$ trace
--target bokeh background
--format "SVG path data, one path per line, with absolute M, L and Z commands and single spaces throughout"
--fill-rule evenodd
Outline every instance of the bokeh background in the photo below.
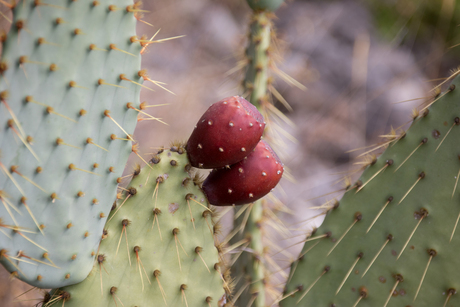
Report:
M 320 212 L 310 209 L 340 196 L 345 184 L 342 179 L 344 174 L 359 175 L 360 165 L 353 164 L 362 151 L 348 151 L 383 141 L 380 135 L 410 122 L 412 109 L 428 100 L 434 95 L 432 89 L 460 65 L 460 22 L 460 4 L 455 0 L 317 0 L 291 0 L 277 11 L 274 21 L 277 30 L 279 54 L 276 58 L 278 67 L 306 87 L 301 89 L 285 82 L 276 73 L 274 85 L 293 108 L 288 108 L 274 98 L 275 105 L 290 119 L 281 125 L 286 132 L 283 146 L 278 150 L 289 172 L 276 193 L 290 211 L 279 212 L 280 222 L 290 225 L 291 237 L 279 237 L 281 248 L 288 247 L 293 258 L 300 251 L 302 236 L 322 219 L 311 219 Z M 156 91 L 142 90 L 141 100 L 157 106 L 149 108 L 149 113 L 167 123 L 167 125 L 154 121 L 141 121 L 134 134 L 145 157 L 175 140 L 185 141 L 199 118 L 209 105 L 228 96 L 241 94 L 242 73 L 235 69 L 243 53 L 246 41 L 250 11 L 244 0 L 144 0 L 144 9 L 149 11 L 138 25 L 138 34 L 150 37 L 160 30 L 155 40 L 184 35 L 180 38 L 152 44 L 142 58 L 142 64 L 153 80 L 164 82 L 164 86 L 175 95 L 152 84 L 145 84 Z M 42 292 L 9 277 L 8 273 L 0 266 L 0 307 L 35 306 Z M 130 172 L 140 160 L 134 155 L 125 171 Z M 2 29 L 8 30 L 9 22 L 0 16 Z M 288 259 L 278 259 L 282 263 L 288 268 Z M 7 8 L 2 8 L 2 12 L 8 16 Z

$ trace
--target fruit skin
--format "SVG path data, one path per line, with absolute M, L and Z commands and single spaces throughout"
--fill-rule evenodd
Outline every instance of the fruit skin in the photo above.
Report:
M 187 143 L 187 152 L 192 166 L 202 168 L 221 168 L 238 162 L 245 158 L 256 146 L 262 136 L 265 126 L 263 117 L 259 112 L 256 107 L 240 96 L 232 96 L 224 99 L 212 105 L 203 115 L 198 122 Z
M 247 158 L 227 168 L 217 169 L 213 170 L 203 183 L 203 189 L 210 203 L 217 206 L 241 205 L 253 202 L 261 198 L 267 194 L 277 185 L 281 178 L 284 170 L 283 165 L 277 155 L 265 141 L 260 141 L 253 152 L 250 153 Z

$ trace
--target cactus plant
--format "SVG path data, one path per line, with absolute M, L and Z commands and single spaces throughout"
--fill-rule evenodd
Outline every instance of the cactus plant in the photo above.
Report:
M 37 287 L 57 287 L 42 300 L 43 305 L 84 306 L 126 305 L 215 306 L 232 305 L 229 296 L 231 286 L 223 267 L 224 256 L 217 254 L 222 248 L 214 237 L 220 225 L 213 225 L 213 216 L 199 187 L 199 180 L 190 177 L 186 152 L 182 144 L 155 155 L 143 169 L 137 168 L 132 176 L 120 177 L 129 154 L 138 150 L 131 142 L 134 125 L 144 106 L 138 102 L 142 80 L 148 77 L 139 69 L 142 40 L 136 39 L 134 28 L 138 7 L 129 0 L 91 1 L 24 0 L 14 8 L 13 28 L 5 42 L 0 67 L 0 231 L 0 262 L 16 276 Z M 445 306 L 458 304 L 455 270 L 448 270 L 458 265 L 455 256 L 456 230 L 460 215 L 453 209 L 458 198 L 459 153 L 454 151 L 459 116 L 450 112 L 458 107 L 458 91 L 453 85 L 433 106 L 417 117 L 409 131 L 388 143 L 390 147 L 347 192 L 339 206 L 332 207 L 325 223 L 308 241 L 301 258 L 292 266 L 294 275 L 286 289 L 282 306 L 330 304 L 334 306 L 416 305 Z M 236 277 L 238 305 L 265 307 L 270 275 L 268 249 L 263 240 L 270 200 L 264 199 L 238 209 L 235 227 L 228 238 L 236 246 L 243 246 L 232 260 Z M 272 31 L 271 14 L 282 4 L 283 0 L 247 0 L 253 11 L 243 95 L 269 119 L 265 138 L 269 141 L 276 139 L 269 117 L 271 79 L 269 75 Z M 127 187 L 113 207 L 117 185 L 124 178 L 133 178 Z
M 460 166 L 457 140 L 460 132 L 458 128 L 460 121 L 457 113 L 460 99 L 460 78 L 456 77 L 448 89 L 420 112 L 406 132 L 388 141 L 386 151 L 368 166 L 358 182 L 347 191 L 340 202 L 329 207 L 325 221 L 307 241 L 299 259 L 293 264 L 293 275 L 285 290 L 285 299 L 281 302 L 281 306 L 432 306 L 458 306 L 459 298 L 455 295 L 460 281 L 456 269 L 460 265 L 457 254 L 460 237 L 456 228 L 460 217 L 457 204 L 459 200 L 458 178 Z
M 4 43 L 1 64 L 0 101 L 0 215 L 2 227 L 0 237 L 1 263 L 19 278 L 37 287 L 45 288 L 62 286 L 82 281 L 90 271 L 106 219 L 116 195 L 116 188 L 128 157 L 132 150 L 131 138 L 140 110 L 139 99 L 142 77 L 139 73 L 141 45 L 135 35 L 136 19 L 134 15 L 137 9 L 130 0 L 40 1 L 25 0 L 13 6 L 13 26 Z
M 214 245 L 218 243 L 214 239 L 215 226 L 213 220 L 215 213 L 208 207 L 206 198 L 189 173 L 191 168 L 184 150 L 179 146 L 177 151 L 165 150 L 154 156 L 149 165 L 135 172 L 131 181 L 117 205 L 113 207 L 104 231 L 103 239 L 98 250 L 92 271 L 86 280 L 75 285 L 54 290 L 49 300 L 44 306 L 50 306 L 59 301 L 65 301 L 65 306 L 106 306 L 111 305 L 138 306 L 151 305 L 154 301 L 156 306 L 222 306 L 228 301 L 223 286 L 229 287 L 224 277 L 225 273 L 222 257 Z
M 235 222 L 234 229 L 226 239 L 235 245 L 241 245 L 240 252 L 235 254 L 232 273 L 236 281 L 236 288 L 235 301 L 237 305 L 246 306 L 265 307 L 269 301 L 265 299 L 268 294 L 273 295 L 278 287 L 270 282 L 270 278 L 278 268 L 273 268 L 274 261 L 270 257 L 269 253 L 270 249 L 264 241 L 269 223 L 273 218 L 268 212 L 279 204 L 275 205 L 266 199 L 260 199 L 235 211 Z M 277 68 L 272 59 L 273 48 L 272 43 L 275 36 L 272 20 L 274 10 L 284 1 L 247 1 L 253 11 L 251 17 L 247 48 L 245 54 L 247 62 L 243 84 L 244 95 L 248 97 L 248 100 L 260 110 L 267 122 L 264 138 L 269 142 L 274 140 L 278 141 L 277 137 L 276 124 L 272 121 L 274 108 L 271 102 L 270 91 L 273 91 L 272 81 L 269 70 Z

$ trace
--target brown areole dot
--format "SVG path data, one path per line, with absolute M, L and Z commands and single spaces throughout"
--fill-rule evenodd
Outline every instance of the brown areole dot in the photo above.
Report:
M 106 260 L 106 256 L 103 254 L 98 254 L 97 258 L 97 262 L 100 264 L 101 264 Z
M 0 61 L 0 74 L 4 75 L 3 74 L 8 68 L 8 64 L 6 62 L 2 61 L 1 63 Z
M 137 189 L 133 187 L 129 187 L 127 190 L 127 193 L 132 196 L 136 195 L 137 193 Z
M 158 155 L 154 155 L 151 159 L 150 162 L 154 164 L 158 164 L 161 160 L 161 159 Z
M 18 32 L 22 29 L 24 28 L 25 24 L 26 23 L 22 20 L 17 20 L 15 24 L 16 28 L 17 28 Z
M 359 293 L 362 298 L 366 298 L 368 294 L 368 291 L 366 287 L 363 286 L 359 288 Z

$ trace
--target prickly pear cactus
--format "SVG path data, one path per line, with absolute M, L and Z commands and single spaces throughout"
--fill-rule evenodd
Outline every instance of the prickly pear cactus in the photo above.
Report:
M 460 298 L 456 294 L 460 286 L 458 271 L 460 267 L 459 249 L 460 243 L 460 234 L 458 229 L 460 192 L 458 181 L 460 166 L 460 149 L 458 143 L 460 136 L 459 118 L 460 102 L 460 78 L 457 77 L 446 92 L 439 96 L 429 109 L 424 107 L 407 132 L 389 142 L 386 151 L 365 171 L 356 185 L 349 189 L 339 203 L 330 208 L 323 224 L 312 237 L 308 238 L 300 258 L 292 265 L 293 275 L 285 290 L 286 297 L 281 303 L 282 307 L 295 306 L 459 306 Z
M 270 256 L 272 245 L 267 244 L 267 234 L 271 225 L 279 225 L 278 230 L 285 230 L 272 213 L 284 205 L 279 202 L 275 204 L 273 195 L 235 209 L 235 224 L 234 229 L 229 235 L 227 239 L 232 245 L 240 247 L 234 253 L 234 264 L 232 268 L 232 274 L 235 278 L 237 290 L 234 297 L 237 306 L 245 306 L 264 307 L 271 303 L 269 299 L 283 290 L 279 286 L 279 281 L 275 281 L 274 275 L 282 270 Z M 280 112 L 273 106 L 271 94 L 275 95 L 279 99 L 285 101 L 272 85 L 273 79 L 271 75 L 274 71 L 278 71 L 272 57 L 274 50 L 272 42 L 276 39 L 272 21 L 273 15 L 272 11 L 276 9 L 283 1 L 272 1 L 256 0 L 247 2 L 253 10 L 249 26 L 248 45 L 245 52 L 247 64 L 245 68 L 245 77 L 243 83 L 244 96 L 259 109 L 266 120 L 266 127 L 263 138 L 273 145 L 278 145 L 282 143 L 280 135 L 284 133 L 277 123 L 283 122 L 284 118 L 279 117 Z M 278 153 L 281 146 L 274 147 Z
M 166 150 L 154 156 L 149 165 L 134 172 L 134 177 L 113 210 L 105 227 L 102 241 L 92 271 L 86 280 L 79 284 L 55 290 L 43 306 L 50 306 L 54 303 L 65 301 L 65 306 L 187 306 L 222 306 L 227 302 L 224 288 L 225 282 L 221 266 L 222 262 L 215 246 L 213 217 L 214 213 L 209 209 L 204 195 L 189 174 L 191 168 L 184 149 L 180 147 L 174 151 Z
M 236 254 L 235 263 L 232 267 L 232 274 L 237 280 L 236 286 L 237 292 L 235 296 L 236 303 L 241 306 L 252 305 L 256 307 L 264 307 L 266 303 L 266 288 L 268 271 L 267 266 L 267 251 L 264 247 L 263 236 L 264 207 L 267 201 L 258 200 L 235 211 L 235 222 L 234 229 L 239 231 L 230 233 L 230 242 L 235 245 L 242 245 L 241 254 Z M 245 94 L 250 102 L 256 106 L 266 118 L 267 113 L 265 107 L 268 102 L 268 85 L 270 56 L 269 49 L 271 37 L 272 24 L 267 12 L 254 11 L 251 20 L 248 46 L 246 52 L 248 62 L 243 83 Z M 248 247 L 251 252 L 246 252 Z M 272 128 L 267 125 L 267 129 Z
M 84 279 L 91 269 L 104 224 L 116 195 L 117 179 L 121 174 L 132 148 L 131 138 L 138 114 L 140 86 L 140 44 L 135 37 L 136 8 L 131 0 L 89 0 L 69 1 L 47 0 L 40 1 L 24 0 L 13 7 L 14 18 L 11 30 L 3 46 L 3 53 L 0 65 L 0 232 L 0 262 L 18 277 L 34 286 L 43 288 L 56 287 L 76 283 Z

